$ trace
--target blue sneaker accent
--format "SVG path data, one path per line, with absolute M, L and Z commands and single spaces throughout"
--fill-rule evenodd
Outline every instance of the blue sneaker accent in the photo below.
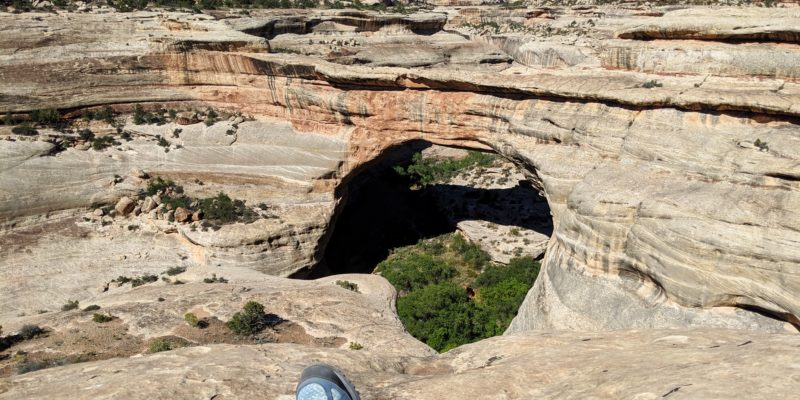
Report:
M 302 371 L 300 382 L 297 387 L 296 396 L 296 400 L 360 400 L 359 394 L 341 371 L 329 365 L 323 364 L 313 364 Z

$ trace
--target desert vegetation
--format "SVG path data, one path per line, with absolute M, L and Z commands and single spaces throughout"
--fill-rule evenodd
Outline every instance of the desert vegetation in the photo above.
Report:
M 458 159 L 444 158 L 424 158 L 422 153 L 416 153 L 412 158 L 412 162 L 407 166 L 396 166 L 394 171 L 403 176 L 407 176 L 422 186 L 426 186 L 446 181 L 471 168 L 486 167 L 498 160 L 496 155 L 474 151 L 470 151 L 466 157 Z
M 197 214 L 198 218 L 205 220 L 204 227 L 211 227 L 215 228 L 223 224 L 237 222 L 251 222 L 258 218 L 258 214 L 246 205 L 244 201 L 230 198 L 227 194 L 220 192 L 215 196 L 204 198 L 193 198 L 186 195 L 183 187 L 170 180 L 166 180 L 157 177 L 148 181 L 148 186 L 139 194 L 140 200 L 157 195 L 159 200 L 169 210 L 185 209 L 185 215 Z M 177 222 L 184 222 L 188 220 L 182 218 Z
M 234 333 L 241 336 L 245 336 L 257 334 L 266 328 L 274 325 L 282 320 L 275 315 L 266 313 L 263 305 L 254 301 L 249 301 L 243 307 L 242 311 L 235 313 L 231 320 L 226 323 L 227 327 Z
M 359 289 L 357 284 L 346 280 L 337 280 L 336 283 L 339 286 L 345 289 L 358 293 L 360 293 Z
M 507 265 L 493 264 L 485 252 L 456 233 L 421 241 L 414 245 L 397 249 L 384 261 L 375 269 L 398 289 L 397 312 L 409 333 L 438 351 L 443 352 L 464 344 L 500 334 L 507 328 L 539 273 L 539 263 L 529 257 L 515 258 Z

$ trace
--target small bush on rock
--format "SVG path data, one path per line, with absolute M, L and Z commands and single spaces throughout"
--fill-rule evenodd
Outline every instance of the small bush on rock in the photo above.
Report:
M 163 338 L 158 338 L 151 341 L 148 347 L 150 353 L 155 353 L 159 352 L 168 351 L 172 349 L 172 347 L 169 341 Z
M 60 113 L 56 110 L 52 108 L 40 110 L 35 110 L 30 113 L 30 117 L 33 122 L 45 125 L 51 125 L 56 123 L 60 121 L 61 117 Z
M 182 273 L 186 271 L 186 267 L 178 266 L 174 267 L 172 267 L 165 271 L 165 274 L 170 276 L 174 276 Z
M 353 291 L 357 293 L 360 293 L 357 284 L 346 280 L 337 280 L 336 283 L 339 286 L 348 290 Z
M 66 304 L 64 304 L 61 308 L 62 311 L 68 311 L 76 309 L 79 307 L 79 303 L 77 300 L 73 301 L 72 300 L 68 300 Z
M 349 344 L 349 348 L 352 350 L 359 350 L 363 349 L 363 345 L 357 342 L 350 342 Z
M 217 277 L 215 273 L 209 278 L 204 278 L 203 282 L 206 283 L 228 283 L 227 279 L 223 277 Z
M 12 128 L 12 133 L 19 135 L 27 136 L 31 136 L 36 135 L 38 134 L 38 130 L 37 130 L 26 123 L 23 124 Z
M 27 324 L 23 325 L 19 332 L 20 337 L 25 340 L 29 340 L 39 336 L 45 333 L 45 330 L 37 325 Z
M 254 301 L 249 301 L 243 306 L 243 311 L 235 313 L 232 319 L 226 324 L 229 329 L 238 335 L 251 335 L 259 332 L 268 326 L 268 317 L 264 310 L 264 305 Z
M 663 86 L 663 84 L 656 80 L 651 80 L 644 82 L 641 86 L 642 88 L 646 88 L 648 89 L 652 88 L 661 87 Z
M 184 319 L 187 323 L 188 324 L 193 327 L 197 327 L 200 321 L 197 316 L 193 313 L 187 313 L 184 315 Z
M 17 365 L 16 369 L 18 374 L 23 374 L 40 370 L 48 368 L 50 366 L 48 363 L 39 361 L 23 361 Z
M 152 283 L 158 281 L 158 277 L 155 275 L 149 274 L 151 275 L 143 275 L 143 276 L 132 279 L 131 282 L 132 287 L 137 287 L 148 283 Z
M 115 317 L 109 314 L 107 316 L 106 314 L 94 313 L 92 317 L 92 320 L 97 323 L 104 323 L 112 321 Z

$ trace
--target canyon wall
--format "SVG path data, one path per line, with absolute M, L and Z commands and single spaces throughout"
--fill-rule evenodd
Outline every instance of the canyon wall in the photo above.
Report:
M 217 186 L 195 190 L 239 190 L 244 198 L 296 205 L 286 223 L 274 227 L 291 237 L 292 261 L 271 263 L 264 250 L 267 228 L 230 229 L 200 236 L 180 231 L 175 240 L 185 237 L 216 256 L 197 259 L 203 263 L 234 264 L 249 260 L 259 271 L 286 276 L 319 257 L 322 236 L 337 206 L 334 187 L 391 146 L 417 139 L 448 145 L 492 150 L 517 163 L 547 199 L 555 222 L 541 274 L 509 331 L 536 329 L 590 330 L 706 326 L 781 331 L 800 316 L 800 214 L 800 93 L 796 10 L 692 8 L 690 29 L 686 10 L 654 13 L 599 8 L 592 13 L 580 10 L 549 11 L 550 25 L 560 35 L 542 36 L 530 24 L 493 32 L 494 28 L 451 23 L 469 13 L 447 10 L 416 18 L 381 18 L 358 12 L 347 14 L 335 10 L 298 12 L 296 18 L 314 20 L 307 30 L 274 31 L 275 14 L 228 19 L 173 13 L 0 15 L 0 112 L 19 115 L 48 106 L 77 113 L 81 108 L 108 105 L 127 111 L 135 104 L 178 108 L 211 106 L 256 116 L 249 142 L 202 141 L 164 155 L 152 143 L 111 156 L 70 150 L 55 157 L 37 157 L 49 150 L 44 142 L 3 141 L 1 213 L 9 229 L 38 225 L 41 214 L 82 209 L 133 192 L 134 187 L 110 189 L 100 184 L 135 167 L 157 175 L 218 181 Z M 7 253 L 14 270 L 60 258 L 41 242 L 29 258 Z M 287 144 L 276 144 L 272 135 L 281 131 L 299 155 L 275 162 Z M 113 262 L 96 249 L 67 257 L 75 263 L 87 254 L 98 257 L 98 268 Z M 395 56 L 413 47 L 414 68 Z M 308 212 L 307 192 L 319 199 L 313 213 Z M 88 289 L 79 285 L 71 292 L 54 291 L 61 297 Z M 533 21 L 543 13 L 533 13 L 514 18 Z M 426 49 L 451 54 L 446 58 L 434 57 Z M 249 256 L 230 256 L 248 247 Z M 746 22 L 746 33 L 733 28 Z M 500 58 L 496 44 L 509 54 Z M 307 54 L 294 54 L 307 44 Z

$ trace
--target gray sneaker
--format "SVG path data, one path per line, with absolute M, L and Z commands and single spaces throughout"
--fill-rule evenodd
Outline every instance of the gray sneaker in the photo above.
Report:
M 347 379 L 342 372 L 332 366 L 320 363 L 311 365 L 305 368 L 301 374 L 300 381 L 296 390 L 296 400 L 360 400 L 359 395 L 354 386 Z

